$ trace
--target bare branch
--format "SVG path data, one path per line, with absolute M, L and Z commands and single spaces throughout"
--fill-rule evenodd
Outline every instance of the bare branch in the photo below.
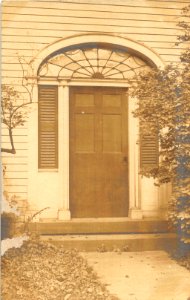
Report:
M 1 148 L 1 152 L 9 153 L 14 154 L 16 153 L 16 150 L 15 149 Z
M 46 207 L 44 208 L 32 215 L 29 219 L 29 221 L 32 221 L 36 216 L 40 214 L 44 211 L 48 209 L 50 209 L 50 207 Z
M 25 87 L 25 91 L 26 90 L 28 94 L 30 99 L 30 103 L 32 103 L 33 97 L 33 92 L 35 83 L 30 83 L 30 90 L 29 88 L 25 82 L 26 80 L 27 82 L 27 77 L 25 73 L 25 68 L 24 70 L 23 62 L 27 65 L 28 65 L 29 68 L 32 68 L 30 63 L 26 61 L 23 57 L 18 56 L 18 60 L 20 64 L 22 71 L 22 85 L 24 89 Z M 32 71 L 33 73 L 33 68 Z
M 16 107 L 13 111 L 11 115 L 12 117 L 15 113 L 15 112 L 21 108 L 22 108 L 31 104 L 31 102 L 28 102 L 24 103 Z
M 50 209 L 50 207 L 46 207 L 38 211 L 31 216 L 27 218 L 27 220 L 24 225 L 24 232 L 30 231 L 29 230 L 29 223 L 38 215 L 39 215 L 44 211 L 48 209 Z

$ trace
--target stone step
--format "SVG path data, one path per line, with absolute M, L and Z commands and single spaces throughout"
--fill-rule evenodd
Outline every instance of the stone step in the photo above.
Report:
M 60 234 L 58 235 L 67 234 L 96 234 L 102 233 L 100 234 L 117 233 L 164 233 L 168 232 L 168 222 L 165 220 L 158 220 L 154 219 L 152 220 L 148 219 L 138 220 L 133 220 L 126 218 L 121 218 L 117 219 L 74 219 L 67 221 L 39 222 L 30 224 L 30 229 L 39 232 L 39 234 Z
M 172 233 L 164 233 L 160 234 L 117 234 L 81 235 L 42 235 L 41 238 L 43 241 L 47 241 L 58 246 L 64 246 L 65 249 L 72 249 L 74 248 L 82 252 L 92 252 L 97 251 L 101 252 L 116 251 L 144 251 L 163 250 L 170 251 L 175 249 L 177 245 L 176 235 Z

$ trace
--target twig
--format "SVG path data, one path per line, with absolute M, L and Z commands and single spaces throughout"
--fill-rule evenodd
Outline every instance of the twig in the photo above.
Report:
M 42 213 L 44 210 L 49 209 L 51 208 L 49 207 L 45 207 L 47 208 L 44 208 L 32 215 L 29 219 L 29 221 L 32 221 L 37 215 Z

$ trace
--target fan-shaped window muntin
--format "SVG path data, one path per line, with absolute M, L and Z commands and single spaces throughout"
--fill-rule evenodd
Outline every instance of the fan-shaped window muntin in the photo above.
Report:
M 101 44 L 91 45 L 86 44 L 82 46 L 76 46 L 71 49 L 68 48 L 60 50 L 54 53 L 45 60 L 41 65 L 37 74 L 41 77 L 55 77 L 58 79 L 73 79 L 78 78 L 85 79 L 120 79 L 129 80 L 137 76 L 140 72 L 144 72 L 150 69 L 150 65 L 148 65 L 146 61 L 124 48 L 115 47 Z

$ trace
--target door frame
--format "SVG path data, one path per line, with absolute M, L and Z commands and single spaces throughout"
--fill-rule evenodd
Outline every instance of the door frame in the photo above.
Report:
M 67 220 L 71 219 L 71 213 L 69 207 L 69 139 L 69 88 L 72 86 L 89 86 L 112 87 L 118 88 L 121 87 L 130 89 L 129 84 L 123 81 L 113 81 L 99 80 L 95 81 L 89 80 L 79 80 L 65 81 L 65 80 L 58 83 L 58 90 L 59 124 L 59 167 L 61 170 L 59 178 L 60 189 L 59 192 L 59 203 L 58 218 L 61 220 Z M 137 143 L 139 132 L 139 124 L 138 119 L 133 117 L 132 112 L 135 108 L 135 101 L 128 96 L 128 133 L 129 165 L 128 172 L 129 194 L 129 218 L 135 218 L 141 219 L 142 217 L 140 193 L 141 187 L 141 182 L 139 172 L 139 147 Z M 49 81 L 48 81 L 49 84 L 54 83 Z

